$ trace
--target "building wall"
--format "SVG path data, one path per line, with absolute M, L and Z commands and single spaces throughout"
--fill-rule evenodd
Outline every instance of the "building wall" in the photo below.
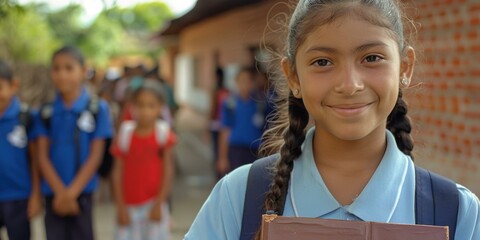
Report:
M 406 0 L 405 3 L 413 3 L 409 7 L 409 13 L 417 23 L 417 40 L 414 45 L 417 50 L 418 61 L 413 87 L 406 91 L 406 98 L 410 105 L 410 115 L 413 121 L 416 163 L 448 177 L 466 186 L 479 195 L 480 193 L 480 120 L 480 2 L 476 0 L 424 0 L 420 1 Z M 247 47 L 258 46 L 263 39 L 267 16 L 273 17 L 279 12 L 290 12 L 284 4 L 276 7 L 268 14 L 273 5 L 278 1 L 268 0 L 261 4 L 234 10 L 191 26 L 180 34 L 180 53 L 193 55 L 198 61 L 196 87 L 208 92 L 214 87 L 214 51 L 220 51 L 220 63 L 224 66 L 234 63 L 248 64 L 252 61 Z M 267 36 L 267 42 L 277 43 L 282 38 Z
M 285 11 L 286 5 L 282 4 L 272 8 L 279 1 L 271 0 L 266 0 L 261 3 L 233 10 L 191 26 L 183 31 L 180 36 L 180 52 L 194 56 L 198 62 L 197 71 L 197 87 L 207 90 L 211 90 L 214 86 L 215 78 L 215 62 L 214 55 L 218 50 L 220 59 L 220 65 L 223 67 L 233 64 L 247 65 L 253 62 L 252 56 L 249 51 L 249 47 L 260 47 L 260 43 L 264 40 L 269 43 L 274 42 L 278 42 L 278 36 L 264 35 L 264 32 L 268 16 L 272 16 L 283 9 Z M 271 9 L 273 10 L 268 14 Z
M 420 85 L 409 90 L 408 96 L 415 130 L 415 145 L 418 163 L 444 175 L 452 178 L 465 185 L 473 191 L 480 195 L 480 129 L 480 2 L 476 0 L 425 0 L 416 2 L 417 9 L 414 19 L 419 23 L 417 48 L 424 50 L 419 52 L 419 61 L 416 80 Z

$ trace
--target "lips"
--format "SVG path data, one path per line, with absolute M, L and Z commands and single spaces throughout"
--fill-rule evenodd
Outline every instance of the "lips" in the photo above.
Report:
M 358 115 L 365 111 L 373 103 L 355 103 L 353 104 L 343 104 L 331 105 L 327 105 L 328 107 L 341 116 L 346 117 L 353 117 Z

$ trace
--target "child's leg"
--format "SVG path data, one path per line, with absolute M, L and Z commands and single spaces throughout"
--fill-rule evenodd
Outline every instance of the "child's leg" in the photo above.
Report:
M 73 217 L 71 222 L 69 225 L 71 235 L 69 239 L 76 240 L 93 240 L 94 238 L 92 218 L 93 205 L 92 196 L 91 194 L 83 194 L 79 197 L 78 201 L 81 213 L 77 216 Z
M 148 240 L 159 240 L 157 239 L 166 240 L 170 240 L 171 236 L 170 235 L 170 214 L 168 204 L 166 204 L 166 203 L 162 205 L 162 218 L 160 222 L 155 222 L 149 221 L 148 230 Z
M 70 238 L 67 234 L 68 219 L 64 217 L 58 216 L 58 215 L 54 213 L 52 205 L 53 197 L 47 197 L 45 203 L 45 212 L 46 210 L 44 221 L 45 221 L 45 225 L 46 235 L 48 240 L 62 240 Z
M 4 223 L 7 230 L 8 238 L 14 240 L 30 240 L 30 224 L 27 212 L 28 200 L 22 200 L 18 201 L 13 201 L 4 203 L 4 207 L 3 211 L 4 217 Z
M 127 207 L 128 209 L 130 220 L 130 226 L 117 226 L 115 240 L 144 240 L 143 236 L 146 231 L 146 222 L 145 213 L 146 211 L 144 206 Z

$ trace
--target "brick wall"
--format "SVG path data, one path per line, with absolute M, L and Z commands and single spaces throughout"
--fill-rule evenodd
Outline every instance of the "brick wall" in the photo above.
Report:
M 414 13 L 414 20 L 420 25 L 418 29 L 416 48 L 420 49 L 419 54 L 419 60 L 415 82 L 420 84 L 408 91 L 408 97 L 412 118 L 414 122 L 414 133 L 417 163 L 453 179 L 469 188 L 476 193 L 480 195 L 480 128 L 480 0 L 423 0 L 414 2 L 417 9 Z

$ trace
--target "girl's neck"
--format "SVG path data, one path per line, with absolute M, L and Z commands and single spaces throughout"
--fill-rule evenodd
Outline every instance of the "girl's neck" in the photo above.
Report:
M 327 132 L 322 130 L 322 128 L 317 127 L 315 130 L 315 134 L 313 142 L 313 153 L 316 164 L 319 169 L 331 169 L 336 171 L 350 174 L 361 173 L 366 171 L 370 171 L 374 172 L 379 164 L 385 152 L 387 143 L 385 133 L 385 128 L 379 127 L 363 139 L 352 141 L 347 141 L 339 139 Z
M 136 133 L 141 136 L 149 135 L 154 129 L 155 127 L 155 123 L 143 123 L 137 122 L 137 126 L 135 130 Z
M 82 92 L 82 88 L 78 89 L 80 90 L 77 90 L 69 92 L 64 93 L 60 93 L 62 100 L 63 98 L 64 104 L 68 107 L 72 107 L 72 106 L 74 103 L 80 96 Z

